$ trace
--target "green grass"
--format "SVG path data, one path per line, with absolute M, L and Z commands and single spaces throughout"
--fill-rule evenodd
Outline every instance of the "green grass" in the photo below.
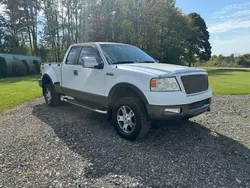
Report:
M 209 76 L 210 87 L 212 88 L 214 94 L 222 94 L 233 95 L 250 94 L 250 71 L 240 70 L 231 70 L 221 69 L 217 69 L 205 68 L 208 72 Z
M 0 79 L 0 111 L 13 107 L 27 101 L 30 101 L 40 96 L 41 96 L 41 89 L 38 85 L 37 81 L 40 76 L 31 76 L 27 77 L 16 77 L 12 78 Z M 229 95 L 234 94 L 238 95 L 243 94 L 250 94 L 250 71 L 238 70 L 226 70 L 206 68 L 208 72 L 209 76 L 210 87 L 213 89 L 213 94 L 225 94 Z
M 27 101 L 30 101 L 40 96 L 41 96 L 41 89 L 38 84 L 37 79 L 38 81 L 39 76 L 29 76 L 27 77 L 17 77 L 2 79 L 0 79 L 0 111 L 13 107 Z

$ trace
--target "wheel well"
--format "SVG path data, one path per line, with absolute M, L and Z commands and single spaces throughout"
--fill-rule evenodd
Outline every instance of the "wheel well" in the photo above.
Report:
M 128 85 L 129 86 L 125 85 L 127 86 L 118 86 L 112 89 L 110 94 L 109 97 L 109 101 L 108 116 L 108 120 L 111 120 L 112 118 L 112 111 L 113 107 L 118 100 L 124 97 L 131 97 L 136 98 L 142 101 L 144 105 L 148 103 L 147 99 L 141 91 L 135 87 Z
M 142 92 L 136 87 L 132 85 L 126 84 L 121 84 L 112 88 L 110 93 L 109 96 L 109 107 L 111 107 L 120 99 L 124 97 L 135 97 L 141 100 L 144 104 L 148 104 L 148 102 L 146 98 Z
M 122 87 L 118 89 L 113 93 L 112 99 L 112 103 L 114 103 L 118 101 L 120 99 L 124 97 L 135 97 L 140 99 L 140 96 L 132 89 L 128 87 Z
M 47 84 L 51 84 L 52 82 L 49 76 L 45 75 L 44 77 L 43 75 L 42 84 L 43 86 Z

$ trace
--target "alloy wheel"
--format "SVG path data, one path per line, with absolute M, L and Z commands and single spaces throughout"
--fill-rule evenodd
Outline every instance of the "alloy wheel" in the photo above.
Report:
M 124 132 L 128 134 L 132 133 L 135 129 L 136 123 L 135 115 L 133 111 L 130 107 L 126 106 L 121 106 L 118 111 L 117 114 L 117 121 L 119 125 L 119 126 Z

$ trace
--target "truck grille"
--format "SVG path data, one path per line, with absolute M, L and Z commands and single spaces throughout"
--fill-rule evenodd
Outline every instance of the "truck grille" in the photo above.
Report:
M 185 76 L 182 76 L 181 79 L 184 87 L 187 94 L 192 94 L 202 92 L 208 90 L 208 76 L 206 75 L 189 75 Z

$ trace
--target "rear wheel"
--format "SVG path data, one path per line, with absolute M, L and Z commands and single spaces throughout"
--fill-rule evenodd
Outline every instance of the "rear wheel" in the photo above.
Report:
M 56 106 L 60 104 L 61 99 L 61 95 L 56 92 L 53 84 L 46 84 L 45 86 L 44 84 L 43 93 L 46 104 L 48 104 L 48 106 Z
M 141 137 L 145 136 L 148 132 L 150 128 L 150 122 L 148 121 L 148 117 L 142 102 L 138 99 L 137 99 L 130 97 L 126 97 L 121 99 L 116 103 L 112 112 L 112 120 L 118 134 L 122 137 L 129 140 L 134 140 Z

